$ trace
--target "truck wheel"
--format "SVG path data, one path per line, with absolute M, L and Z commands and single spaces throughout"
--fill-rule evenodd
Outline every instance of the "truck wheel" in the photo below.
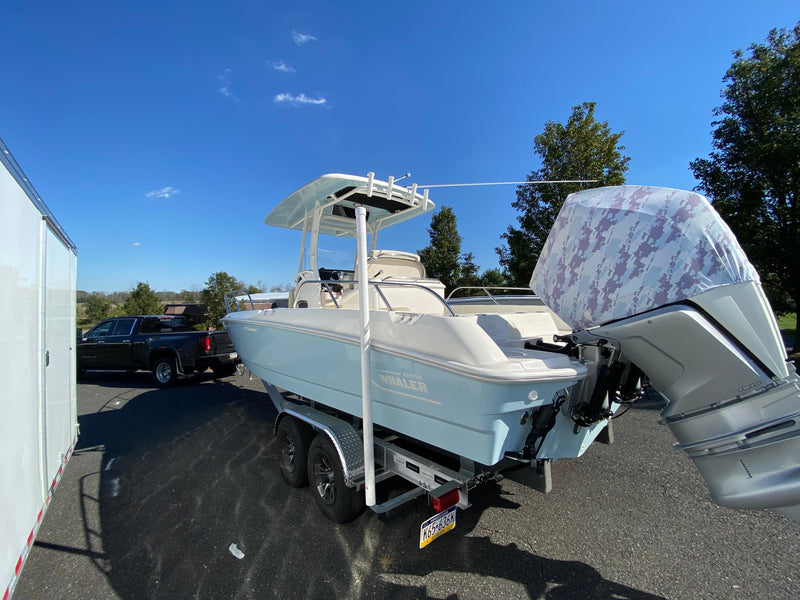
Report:
M 156 359 L 152 367 L 152 375 L 155 385 L 159 387 L 168 387 L 174 384 L 177 379 L 177 373 L 174 359 L 167 357 L 161 357 Z
M 233 363 L 211 367 L 215 377 L 224 377 L 232 375 L 236 371 L 236 367 Z
M 324 514 L 335 523 L 344 523 L 353 519 L 363 511 L 365 501 L 363 492 L 345 485 L 343 468 L 337 452 L 332 443 L 326 434 L 318 434 L 311 443 L 308 454 L 308 475 L 317 505 Z
M 282 477 L 291 487 L 298 488 L 307 486 L 309 482 L 307 468 L 307 460 L 310 442 L 313 435 L 312 429 L 306 424 L 290 416 L 286 416 L 280 421 L 276 433 L 277 442 L 276 449 Z

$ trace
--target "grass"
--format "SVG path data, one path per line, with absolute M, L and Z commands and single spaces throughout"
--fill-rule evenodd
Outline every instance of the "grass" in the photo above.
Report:
M 797 334 L 796 327 L 796 313 L 791 313 L 777 317 L 779 328 L 785 340 L 787 336 L 794 339 Z M 800 364 L 800 352 L 796 353 L 790 354 L 788 359 L 794 360 L 796 364 Z
M 796 335 L 796 313 L 791 313 L 777 317 L 779 328 L 782 334 Z

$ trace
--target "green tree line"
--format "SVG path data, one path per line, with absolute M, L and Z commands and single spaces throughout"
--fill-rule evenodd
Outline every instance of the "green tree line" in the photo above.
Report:
M 256 293 L 268 291 L 281 291 L 289 288 L 285 285 L 275 285 L 269 286 L 260 281 L 257 285 L 247 284 L 225 272 L 218 272 L 212 274 L 205 283 L 203 290 L 174 292 L 168 291 L 154 292 L 148 283 L 138 282 L 132 290 L 107 294 L 100 292 L 89 293 L 81 290 L 75 294 L 78 306 L 77 323 L 82 326 L 93 325 L 110 317 L 134 315 L 154 315 L 163 314 L 165 304 L 174 303 L 194 303 L 206 305 L 206 325 L 221 326 L 220 320 L 225 314 L 224 295 L 237 290 L 245 290 L 249 293 Z

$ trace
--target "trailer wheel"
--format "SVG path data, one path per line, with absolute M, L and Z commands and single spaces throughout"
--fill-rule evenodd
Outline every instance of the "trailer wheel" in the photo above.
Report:
M 358 490 L 345 485 L 343 468 L 337 452 L 329 438 L 324 434 L 318 434 L 311 443 L 308 454 L 308 475 L 318 507 L 331 520 L 336 523 L 344 523 L 357 517 L 364 510 L 364 494 Z
M 168 387 L 174 384 L 177 379 L 177 374 L 174 359 L 167 357 L 158 357 L 155 361 L 152 367 L 152 375 L 155 385 L 159 387 Z
M 282 477 L 293 488 L 305 487 L 309 483 L 307 467 L 307 461 L 309 446 L 313 433 L 310 426 L 290 416 L 285 416 L 280 422 L 276 430 L 277 446 L 277 456 Z

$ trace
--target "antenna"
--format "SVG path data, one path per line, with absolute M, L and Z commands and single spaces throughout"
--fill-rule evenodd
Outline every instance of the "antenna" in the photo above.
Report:
M 394 180 L 395 183 L 403 179 L 407 178 L 411 176 L 411 172 L 407 173 L 402 176 L 395 179 Z

